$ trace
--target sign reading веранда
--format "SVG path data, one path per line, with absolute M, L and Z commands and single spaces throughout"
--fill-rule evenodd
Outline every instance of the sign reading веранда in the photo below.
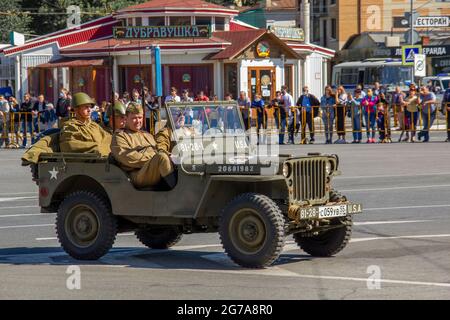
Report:
M 115 27 L 113 30 L 113 35 L 115 39 L 155 39 L 194 38 L 210 38 L 211 34 L 210 27 L 207 25 L 197 25 L 191 26 L 185 25 L 187 26 L 135 26 Z

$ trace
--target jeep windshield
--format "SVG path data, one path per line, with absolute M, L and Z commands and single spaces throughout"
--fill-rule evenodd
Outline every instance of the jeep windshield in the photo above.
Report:
M 195 138 L 210 136 L 239 135 L 244 135 L 245 131 L 243 125 L 238 109 L 235 103 L 212 103 L 194 104 L 196 103 L 182 104 L 178 103 L 176 104 L 168 104 L 168 108 L 173 127 L 172 127 L 177 139 L 190 137 Z

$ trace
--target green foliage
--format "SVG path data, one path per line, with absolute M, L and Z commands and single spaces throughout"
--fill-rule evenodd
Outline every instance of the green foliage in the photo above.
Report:
M 67 18 L 68 20 L 67 8 L 72 5 L 80 6 L 81 10 L 81 23 L 85 22 L 111 14 L 113 12 L 125 7 L 145 2 L 150 0 L 0 0 L 0 16 L 3 20 L 0 24 L 0 35 L 2 42 L 9 42 L 9 31 L 15 31 L 25 33 L 31 33 L 39 35 L 44 35 L 67 28 Z M 220 5 L 234 5 L 238 3 L 245 6 L 253 6 L 261 0 L 206 0 Z
M 0 0 L 0 43 L 10 43 L 9 35 L 11 31 L 16 31 L 22 33 L 29 33 L 29 25 L 32 18 L 22 11 L 20 5 L 19 0 Z

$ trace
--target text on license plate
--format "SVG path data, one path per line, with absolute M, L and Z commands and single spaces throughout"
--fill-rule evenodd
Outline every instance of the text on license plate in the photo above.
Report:
M 324 218 L 339 217 L 346 216 L 347 214 L 347 205 L 335 205 L 337 206 L 333 206 L 319 207 L 319 218 Z

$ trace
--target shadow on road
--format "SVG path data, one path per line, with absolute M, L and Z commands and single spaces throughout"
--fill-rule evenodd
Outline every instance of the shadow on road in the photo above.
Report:
M 237 265 L 223 252 L 212 251 L 184 250 L 179 250 L 175 247 L 167 250 L 159 250 L 142 248 L 124 247 L 113 248 L 107 255 L 96 261 L 85 261 L 77 260 L 72 258 L 60 248 L 56 247 L 48 247 L 30 248 L 23 247 L 19 248 L 10 248 L 0 249 L 0 265 L 56 265 L 103 266 L 111 266 L 131 268 L 162 269 L 186 269 L 209 270 L 248 270 Z M 280 266 L 313 259 L 310 255 L 286 253 L 280 256 L 273 266 Z

